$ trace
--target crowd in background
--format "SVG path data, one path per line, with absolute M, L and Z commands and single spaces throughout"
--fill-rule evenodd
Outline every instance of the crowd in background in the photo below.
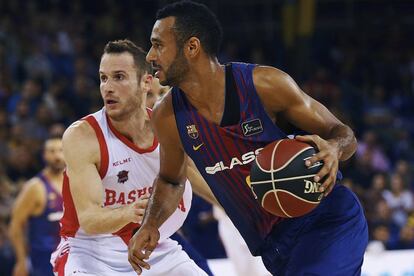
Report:
M 302 68 L 288 59 L 298 53 L 281 43 L 282 27 L 273 28 L 273 35 L 264 35 L 260 28 L 259 10 L 250 9 L 250 27 L 236 32 L 237 20 L 244 20 L 237 11 L 245 7 L 236 6 L 233 14 L 217 11 L 224 27 L 225 35 L 220 61 L 241 61 L 273 65 L 287 71 L 307 93 L 324 104 L 338 117 L 353 128 L 358 139 L 357 153 L 340 167 L 344 175 L 343 184 L 349 186 L 357 193 L 365 209 L 370 229 L 370 239 L 380 241 L 386 249 L 401 249 L 414 248 L 414 176 L 413 172 L 414 152 L 414 23 L 394 13 L 380 9 L 373 4 L 360 18 L 355 13 L 349 26 L 322 23 L 333 22 L 328 12 L 318 14 L 315 22 L 321 22 L 307 42 L 306 67 Z M 148 38 L 156 10 L 163 1 L 126 1 L 122 7 L 115 1 L 108 0 L 99 5 L 92 1 L 29 1 L 11 1 L 0 8 L 0 259 L 11 260 L 13 255 L 6 233 L 11 208 L 15 197 L 25 181 L 34 176 L 43 167 L 40 152 L 43 140 L 51 134 L 61 133 L 72 122 L 101 108 L 98 73 L 100 53 L 107 41 L 127 37 L 148 50 Z M 210 207 L 199 199 L 199 204 L 193 204 L 192 214 L 184 229 L 190 239 L 208 258 L 223 257 Z M 278 21 L 280 5 L 274 3 L 274 20 Z M 204 241 L 216 241 L 217 247 L 198 245 Z M 200 239 L 196 236 L 210 235 L 211 239 Z M 404 1 L 395 1 L 397 6 L 403 7 Z M 264 1 L 258 1 L 257 8 Z

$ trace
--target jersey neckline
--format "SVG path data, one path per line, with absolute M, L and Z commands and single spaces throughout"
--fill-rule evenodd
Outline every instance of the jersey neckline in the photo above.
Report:
M 109 117 L 105 111 L 105 113 L 106 119 L 108 123 L 109 128 L 114 135 L 122 142 L 127 146 L 136 152 L 141 154 L 153 152 L 157 147 L 158 145 L 158 141 L 154 135 L 154 137 L 153 142 L 151 146 L 147 148 L 141 148 L 134 144 L 133 142 L 123 135 L 118 131 L 116 129 L 112 124 Z M 147 109 L 147 113 L 151 118 L 151 114 L 152 110 L 148 108 Z

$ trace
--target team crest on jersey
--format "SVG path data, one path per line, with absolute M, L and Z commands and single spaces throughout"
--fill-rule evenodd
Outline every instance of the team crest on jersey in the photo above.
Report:
M 192 124 L 194 125 L 188 125 L 186 126 L 188 135 L 193 139 L 197 139 L 199 136 L 198 131 L 196 127 L 196 125 Z
M 241 126 L 243 133 L 244 136 L 249 136 L 257 134 L 263 132 L 263 127 L 260 119 L 254 119 L 242 123 Z
M 123 170 L 119 172 L 118 173 L 117 175 L 118 179 L 118 183 L 122 183 L 121 184 L 125 183 L 128 179 L 128 175 L 129 171 Z

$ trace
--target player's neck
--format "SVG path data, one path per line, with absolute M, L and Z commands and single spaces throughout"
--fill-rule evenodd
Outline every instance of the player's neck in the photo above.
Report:
M 132 142 L 137 146 L 141 148 L 147 148 L 152 145 L 154 136 L 151 127 L 150 122 L 150 118 L 147 111 L 144 105 L 142 108 L 138 108 L 124 120 L 114 120 L 110 118 L 109 119 L 112 125 L 116 130 L 118 132 Z
M 224 107 L 225 83 L 225 74 L 224 67 L 215 59 L 205 59 L 204 61 L 200 62 L 192 67 L 185 81 L 180 84 L 180 88 L 185 93 L 187 98 L 190 102 L 197 110 L 201 114 L 208 120 L 217 124 L 219 124 L 223 115 Z
M 43 171 L 42 172 L 44 176 L 48 179 L 50 183 L 57 191 L 61 192 L 62 188 L 63 180 L 63 170 L 55 170 L 49 167 L 45 167 Z
M 225 74 L 224 67 L 215 59 L 207 59 L 197 64 L 192 68 L 191 68 L 187 78 L 180 85 L 180 87 L 184 92 L 192 104 L 198 109 L 209 109 L 212 107 L 217 107 L 224 100 L 225 80 Z

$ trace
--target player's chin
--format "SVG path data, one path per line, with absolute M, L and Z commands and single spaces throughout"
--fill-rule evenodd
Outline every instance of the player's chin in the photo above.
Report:
M 117 120 L 115 119 L 117 119 L 121 117 L 122 117 L 122 110 L 115 108 L 111 107 L 109 108 L 105 106 L 106 108 L 106 112 L 109 118 Z

